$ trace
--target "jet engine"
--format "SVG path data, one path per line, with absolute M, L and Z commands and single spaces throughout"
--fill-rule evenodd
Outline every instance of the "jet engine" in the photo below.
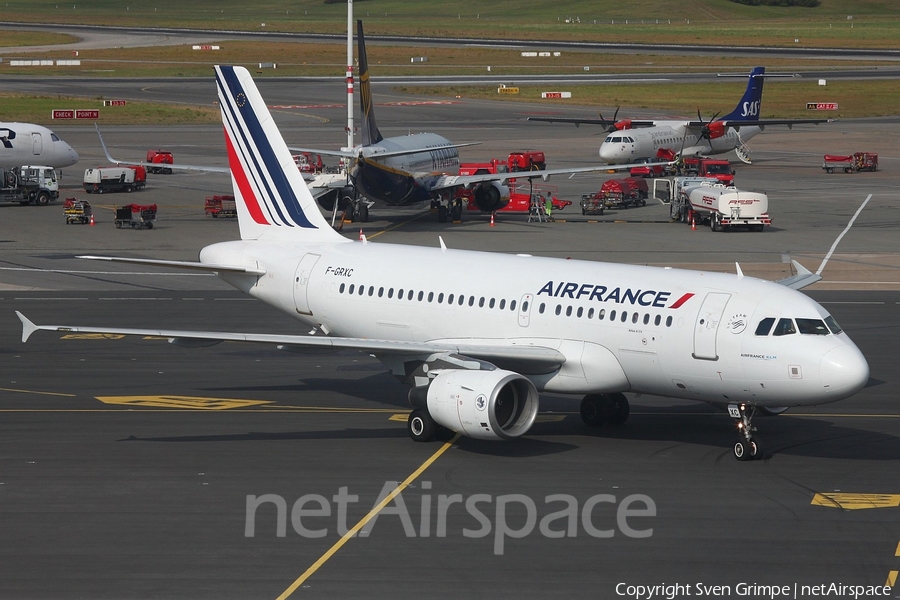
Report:
M 472 438 L 490 440 L 509 440 L 525 434 L 533 424 L 538 411 L 539 395 L 533 383 L 518 373 L 498 369 L 494 370 L 450 370 L 441 372 L 431 383 L 427 391 L 427 411 L 437 424 Z
M 510 194 L 509 187 L 496 181 L 481 183 L 473 190 L 474 200 L 479 209 L 483 212 L 491 212 L 502 209 L 509 202 Z

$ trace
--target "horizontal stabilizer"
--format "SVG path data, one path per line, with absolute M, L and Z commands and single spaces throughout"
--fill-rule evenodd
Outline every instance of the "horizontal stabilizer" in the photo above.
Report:
M 126 263 L 159 266 L 163 267 L 196 270 L 210 272 L 225 272 L 242 273 L 259 276 L 266 274 L 265 270 L 254 267 L 232 265 L 210 264 L 197 262 L 183 261 L 175 261 L 121 257 L 111 257 L 84 255 L 80 255 L 75 257 L 81 259 Z
M 794 259 L 791 263 L 796 271 L 796 274 L 787 278 L 776 281 L 777 283 L 793 289 L 798 290 L 813 284 L 822 279 L 821 275 L 816 274 L 811 272 Z

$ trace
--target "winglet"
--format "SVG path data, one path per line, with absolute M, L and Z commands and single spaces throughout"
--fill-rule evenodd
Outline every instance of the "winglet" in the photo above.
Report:
M 24 344 L 28 340 L 31 335 L 40 328 L 37 326 L 20 312 L 19 311 L 15 311 L 23 326 L 22 341 Z
M 107 159 L 112 163 L 118 165 L 122 162 L 113 158 L 110 154 L 103 138 L 101 132 L 97 123 L 95 123 L 95 128 L 98 134 L 99 139 L 105 155 Z
M 742 270 L 738 262 L 735 262 L 736 269 L 736 273 L 738 277 L 739 278 L 743 278 L 744 275 Z
M 792 259 L 791 263 L 796 271 L 796 275 L 776 281 L 776 283 L 798 290 L 813 284 L 822 279 L 821 275 L 812 273 L 797 261 Z

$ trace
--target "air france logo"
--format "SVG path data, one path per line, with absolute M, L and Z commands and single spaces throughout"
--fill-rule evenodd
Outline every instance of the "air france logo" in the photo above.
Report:
M 741 115 L 744 117 L 757 117 L 759 113 L 760 104 L 759 100 L 752 102 L 744 102 Z
M 610 288 L 608 286 L 590 283 L 560 282 L 556 284 L 551 280 L 546 283 L 537 294 L 560 298 L 569 298 L 575 300 L 580 300 L 586 297 L 588 301 L 607 302 L 613 302 L 619 304 L 628 304 L 649 307 L 677 309 L 695 295 L 691 293 L 686 293 L 670 304 L 667 304 L 672 293 L 668 291 L 646 290 L 620 287 Z

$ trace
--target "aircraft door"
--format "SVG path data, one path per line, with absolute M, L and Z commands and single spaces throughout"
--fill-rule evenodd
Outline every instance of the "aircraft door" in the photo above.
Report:
M 518 324 L 522 327 L 528 327 L 530 320 L 530 312 L 533 301 L 533 294 L 525 294 L 521 299 L 518 315 Z
M 42 153 L 42 137 L 40 133 L 32 133 L 33 149 L 33 156 L 40 156 Z
M 716 341 L 717 333 L 724 309 L 730 297 L 729 293 L 721 293 L 713 292 L 707 294 L 699 311 L 694 332 L 694 347 L 693 358 L 704 360 L 718 360 Z
M 301 260 L 295 273 L 295 278 L 293 290 L 296 311 L 300 314 L 307 315 L 311 315 L 312 313 L 309 307 L 308 298 L 308 286 L 310 275 L 315 264 L 320 257 L 318 254 L 306 254 Z

